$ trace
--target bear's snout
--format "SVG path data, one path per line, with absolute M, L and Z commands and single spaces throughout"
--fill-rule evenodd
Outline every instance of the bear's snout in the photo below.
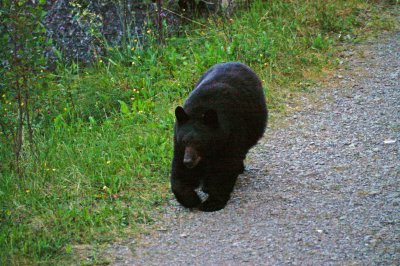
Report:
M 186 147 L 185 149 L 184 158 L 183 162 L 186 167 L 190 169 L 195 167 L 198 164 L 201 159 L 201 157 L 200 157 L 195 149 L 191 147 Z

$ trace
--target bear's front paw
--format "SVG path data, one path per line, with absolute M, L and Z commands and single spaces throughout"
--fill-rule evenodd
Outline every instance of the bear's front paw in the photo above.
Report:
M 206 212 L 212 212 L 217 211 L 222 209 L 226 206 L 226 202 L 224 202 L 212 200 L 207 199 L 207 200 L 202 203 L 199 207 L 199 210 Z
M 187 208 L 194 208 L 200 205 L 201 203 L 201 201 L 197 194 L 193 191 L 189 193 L 185 193 L 181 194 L 175 193 L 176 198 L 179 203 L 183 206 Z

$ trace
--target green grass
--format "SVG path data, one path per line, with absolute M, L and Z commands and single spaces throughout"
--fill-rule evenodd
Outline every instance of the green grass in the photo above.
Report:
M 393 6 L 384 9 L 375 3 L 358 0 L 342 1 L 254 1 L 249 13 L 241 12 L 229 19 L 219 17 L 200 22 L 205 26 L 191 25 L 183 27 L 183 37 L 169 37 L 163 47 L 154 43 L 144 49 L 132 39 L 128 47 L 118 49 L 109 47 L 109 55 L 99 58 L 93 66 L 82 68 L 76 64 L 59 64 L 56 71 L 40 73 L 36 85 L 40 92 L 35 99 L 38 107 L 34 114 L 34 132 L 37 157 L 31 156 L 28 145 L 24 146 L 23 160 L 24 176 L 20 178 L 6 166 L 12 161 L 11 147 L 1 134 L 0 201 L 0 258 L 3 265 L 69 263 L 78 261 L 79 246 L 89 244 L 95 248 L 117 239 L 134 236 L 157 218 L 157 212 L 171 196 L 169 189 L 169 166 L 172 155 L 172 127 L 174 120 L 173 111 L 177 104 L 181 104 L 203 72 L 214 64 L 225 61 L 240 61 L 249 65 L 260 75 L 265 88 L 268 105 L 272 113 L 284 110 L 287 99 L 307 90 L 317 77 L 335 67 L 337 52 L 342 42 L 358 42 L 371 33 L 394 29 L 395 21 L 390 13 L 396 13 Z M 87 264 L 105 263 L 92 254 Z M 150 40 L 156 37 L 149 33 Z

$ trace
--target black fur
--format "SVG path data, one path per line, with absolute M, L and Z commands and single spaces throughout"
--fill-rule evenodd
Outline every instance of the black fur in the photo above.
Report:
M 224 208 L 229 199 L 238 175 L 244 171 L 243 161 L 248 151 L 262 136 L 266 128 L 268 114 L 261 82 L 255 73 L 246 65 L 235 62 L 216 64 L 203 75 L 186 101 L 183 107 L 177 107 L 175 111 L 176 119 L 174 130 L 174 157 L 172 162 L 171 183 L 172 190 L 179 202 L 184 206 L 190 208 L 196 207 L 204 211 L 216 211 Z M 200 186 L 209 196 L 203 203 L 194 190 Z

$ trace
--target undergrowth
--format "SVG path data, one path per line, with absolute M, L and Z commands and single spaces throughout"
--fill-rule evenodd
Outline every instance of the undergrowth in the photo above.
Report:
M 182 103 L 201 74 L 214 64 L 229 61 L 240 61 L 252 67 L 262 79 L 271 113 L 283 111 L 288 98 L 299 92 L 307 91 L 314 83 L 316 78 L 337 64 L 336 54 L 341 43 L 358 42 L 370 33 L 393 29 L 395 23 L 390 14 L 393 10 L 393 5 L 385 9 L 374 2 L 357 0 L 311 1 L 253 1 L 250 11 L 237 12 L 233 17 L 211 17 L 183 27 L 183 36 L 167 38 L 164 45 L 158 45 L 154 33 L 148 29 L 149 45 L 143 46 L 133 37 L 125 47 L 107 47 L 108 55 L 99 58 L 92 66 L 82 67 L 77 63 L 64 63 L 61 58 L 54 71 L 43 70 L 37 74 L 34 86 L 40 93 L 36 93 L 33 125 L 36 154 L 31 153 L 27 144 L 23 145 L 21 160 L 24 175 L 20 178 L 12 168 L 12 144 L 7 144 L 4 131 L 0 136 L 1 141 L 0 194 L 0 258 L 3 265 L 67 263 L 79 258 L 79 247 L 89 244 L 95 248 L 117 239 L 134 236 L 157 217 L 157 212 L 171 196 L 169 189 L 169 166 L 172 155 L 172 127 L 174 120 L 173 111 L 176 105 Z M 13 104 L 10 93 L 3 89 L 0 108 L 3 119 L 13 119 L 13 115 L 4 110 Z M 83 264 L 105 263 L 96 256 L 96 250 L 91 249 Z

